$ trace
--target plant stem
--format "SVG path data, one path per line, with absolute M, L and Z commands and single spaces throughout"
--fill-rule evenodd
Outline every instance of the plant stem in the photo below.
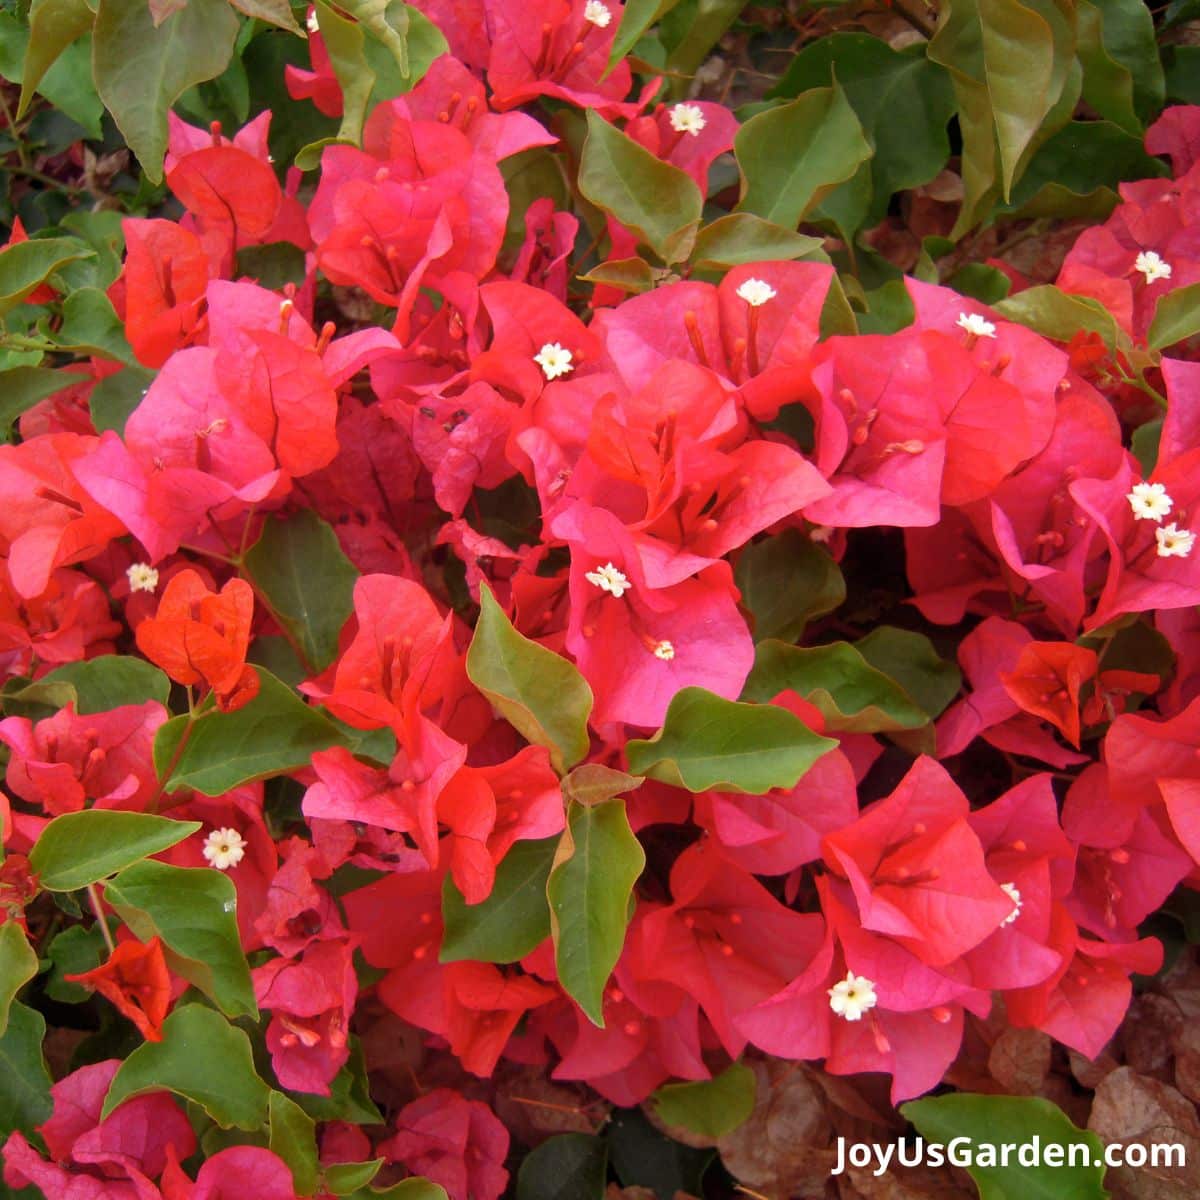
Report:
M 115 951 L 115 944 L 105 916 L 95 884 L 88 884 L 87 889 L 90 905 L 100 927 L 109 955 Z

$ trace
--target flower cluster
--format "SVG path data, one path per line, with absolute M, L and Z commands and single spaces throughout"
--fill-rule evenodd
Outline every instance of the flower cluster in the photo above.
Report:
M 945 287 L 907 280 L 915 321 L 895 334 L 825 334 L 834 270 L 827 262 L 753 261 L 713 278 L 665 278 L 638 296 L 599 285 L 588 310 L 574 302 L 575 217 L 542 198 L 513 215 L 502 164 L 559 136 L 519 106 L 540 97 L 591 109 L 704 188 L 738 126 L 722 105 L 629 100 L 629 66 L 606 70 L 621 11 L 617 3 L 477 0 L 491 37 L 481 45 L 466 21 L 413 90 L 372 110 L 360 146 L 327 145 L 315 187 L 281 186 L 267 153 L 268 113 L 231 138 L 172 119 L 165 180 L 184 216 L 124 220 L 125 266 L 110 292 L 139 365 L 157 373 L 120 428 L 95 425 L 88 403 L 106 368 L 24 413 L 19 444 L 0 446 L 0 601 L 7 716 L 1 913 L 28 922 L 39 887 L 26 868 L 52 819 L 105 810 L 194 822 L 156 861 L 228 881 L 258 1025 L 259 1071 L 317 1115 L 322 1166 L 376 1158 L 444 1185 L 454 1200 L 494 1200 L 506 1186 L 509 1135 L 474 1084 L 513 1062 L 633 1106 L 669 1080 L 707 1080 L 750 1048 L 843 1075 L 883 1072 L 895 1103 L 935 1088 L 999 998 L 1006 1021 L 1096 1057 L 1126 1014 L 1133 973 L 1155 973 L 1163 952 L 1139 927 L 1200 870 L 1200 369 L 1181 355 L 1155 367 L 1167 406 L 1153 463 L 1133 456 L 1119 387 L 1060 345 Z M 19 1132 L 3 1148 L 9 1186 L 142 1199 L 294 1196 L 292 1176 L 267 1144 L 216 1149 L 192 1172 L 197 1136 L 165 1084 L 101 1112 L 120 1063 L 112 1058 L 65 1075 L 41 1130 L 46 1156 Z M 1146 141 L 1174 157 L 1178 177 L 1131 185 L 1113 217 L 1079 237 L 1059 286 L 1103 302 L 1132 343 L 1143 345 L 1159 296 L 1200 280 L 1200 115 L 1169 110 Z M 117 945 L 62 981 L 110 1000 L 150 1044 L 169 1037 L 190 987 L 228 1004 L 169 926 L 144 919 L 121 875 L 91 894 Z M 612 818 L 646 868 L 617 906 L 627 923 L 594 997 L 565 970 L 554 878 L 579 852 L 575 822 Z M 371 1139 L 342 1110 L 375 1022 L 392 1021 L 416 1049 L 401 1068 L 365 1057 L 393 1101 L 387 1135 Z M 154 671 L 162 692 L 85 706 L 81 668 L 110 657 Z M 343 106 L 317 19 L 309 19 L 312 71 L 289 68 L 288 87 L 329 113 Z M 464 940 L 464 927 L 521 884 L 542 906 L 522 927 Z M 241 268 L 247 250 L 283 245 L 304 262 L 302 278 L 274 289 Z M 752 780 L 729 760 L 782 751 L 767 726 L 813 752 L 802 768 Z M 907 579 L 907 593 L 838 611 L 846 585 L 878 587 L 882 562 Z M 629 258 L 641 235 L 607 216 L 610 263 Z M 415 1092 L 413 1062 L 439 1057 L 456 1065 Z M 296 562 L 268 549 L 286 528 Z M 313 631 L 345 602 L 325 642 Z M 686 725 L 689 702 L 717 715 Z M 360 302 L 336 309 L 329 284 Z

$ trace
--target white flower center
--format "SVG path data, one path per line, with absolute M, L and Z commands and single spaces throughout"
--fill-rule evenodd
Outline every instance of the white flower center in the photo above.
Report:
M 319 32 L 319 23 L 317 14 L 315 8 L 308 16 L 306 21 L 307 29 L 311 34 L 315 34 Z
M 1162 279 L 1170 279 L 1172 274 L 1172 266 L 1166 262 L 1155 251 L 1142 251 L 1136 257 L 1134 266 L 1137 271 L 1143 274 L 1148 285 Z
M 159 573 L 157 569 L 145 563 L 135 563 L 128 568 L 126 572 L 130 587 L 132 592 L 143 591 L 153 593 L 157 588 L 159 580 Z
M 584 12 L 585 20 L 603 29 L 610 24 L 612 17 L 610 9 L 600 0 L 587 0 Z
M 658 642 L 653 651 L 656 658 L 665 661 L 671 661 L 675 656 L 675 649 L 672 642 L 664 639 Z
M 1132 509 L 1135 519 L 1160 521 L 1172 511 L 1173 503 L 1163 484 L 1142 482 L 1134 486 L 1126 498 Z
M 865 1012 L 875 1007 L 877 1000 L 875 985 L 871 980 L 848 971 L 846 977 L 828 990 L 830 1008 L 837 1015 L 848 1021 L 859 1021 Z
M 534 356 L 534 360 L 541 368 L 546 378 L 551 381 L 574 370 L 572 352 L 558 343 L 546 343 L 541 348 L 538 354 Z
M 225 870 L 238 865 L 244 857 L 247 842 L 236 829 L 228 828 L 221 828 L 212 831 L 206 839 L 202 852 L 205 859 L 216 869 Z
M 1186 557 L 1190 555 L 1196 539 L 1196 534 L 1187 530 L 1181 530 L 1174 522 L 1164 527 L 1156 528 L 1155 533 L 1157 544 L 1157 555 L 1161 557 Z
M 956 325 L 969 335 L 977 337 L 996 338 L 996 329 L 995 325 L 978 314 L 961 312 L 956 321 Z
M 609 593 L 619 599 L 632 586 L 627 578 L 613 563 L 609 562 L 595 571 L 585 572 L 585 579 L 601 590 Z
M 736 295 L 752 307 L 759 307 L 775 297 L 778 293 L 766 282 L 756 278 L 748 278 L 736 290 Z
M 1014 922 L 1020 915 L 1023 905 L 1019 889 L 1012 883 L 1001 883 L 1000 888 L 1009 898 L 1013 902 L 1014 907 L 1007 917 L 1001 921 L 1000 926 L 1002 928 Z
M 678 132 L 698 136 L 706 125 L 706 120 L 700 107 L 694 104 L 680 103 L 672 107 L 669 114 L 669 118 L 672 129 Z

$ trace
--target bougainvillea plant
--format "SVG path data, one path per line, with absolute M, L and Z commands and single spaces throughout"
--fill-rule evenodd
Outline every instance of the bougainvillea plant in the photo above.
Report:
M 958 0 L 747 7 L 741 0 L 315 0 L 39 0 L 0 13 L 0 181 L 10 234 L 0 253 L 0 1125 L 3 1196 L 80 1200 L 480 1200 L 676 1196 L 885 1196 L 870 1169 L 833 1174 L 833 1139 L 1022 1135 L 1117 1140 L 1168 1126 L 1200 1151 L 1200 1044 L 1194 1035 L 1200 868 L 1200 126 L 1195 0 Z M 1106 1196 L 1099 1163 L 1046 1180 L 1012 1171 L 979 1183 L 1007 1194 Z M 970 1196 L 965 1173 L 905 1168 L 886 1196 Z M 1131 1196 L 1195 1195 L 1200 1161 L 1180 1178 L 1106 1181 Z

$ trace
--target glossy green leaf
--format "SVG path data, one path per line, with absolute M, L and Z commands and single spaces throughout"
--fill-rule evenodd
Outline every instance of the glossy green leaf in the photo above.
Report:
M 573 770 L 562 780 L 562 792 L 565 801 L 589 806 L 609 800 L 633 790 L 643 782 L 642 778 L 596 763 L 584 763 Z
M 441 1186 L 424 1177 L 410 1177 L 388 1187 L 380 1189 L 365 1187 L 355 1191 L 348 1196 L 348 1200 L 447 1200 L 447 1193 Z
M 639 294 L 652 290 L 655 284 L 654 272 L 650 265 L 640 258 L 635 257 L 626 259 L 606 261 L 600 263 L 586 274 L 578 277 L 582 282 L 613 287 L 631 294 Z
M 94 251 L 77 238 L 33 239 L 0 248 L 0 317 L 8 314 L 53 273 L 68 263 L 94 255 Z
M 386 1160 L 381 1157 L 370 1161 L 327 1164 L 322 1167 L 322 1174 L 325 1190 L 339 1196 L 348 1195 L 366 1187 L 375 1177 Z
M 131 364 L 135 361 L 132 351 L 124 335 L 124 326 L 107 295 L 99 287 L 89 286 L 70 291 L 64 300 L 62 324 L 53 338 L 59 347 L 74 354 L 100 357 L 116 362 Z
M 16 1130 L 31 1131 L 51 1116 L 53 1105 L 49 1090 L 52 1082 L 43 1057 L 42 1045 L 46 1032 L 46 1022 L 40 1013 L 15 1001 L 10 1008 L 7 1027 L 0 1039 L 0 1136 Z
M 30 852 L 30 862 L 43 888 L 52 891 L 72 891 L 103 879 L 148 856 L 168 848 L 201 828 L 200 822 L 175 820 L 146 813 L 94 809 L 59 815 L 46 824 Z
M 10 1007 L 21 988 L 38 973 L 38 956 L 30 945 L 24 929 L 17 921 L 7 920 L 0 928 L 0 1037 L 8 1026 Z
M 629 54 L 646 30 L 677 4 L 680 0 L 628 0 L 623 8 L 617 32 L 612 45 L 605 74 L 609 72 Z
M 674 76 L 676 81 L 693 77 L 746 7 L 747 0 L 683 0 L 668 13 L 663 23 L 663 41 L 669 47 L 664 71 Z M 681 83 L 672 81 L 678 98 L 682 98 Z M 668 22 L 671 28 L 669 37 L 666 32 Z
M 742 602 L 753 616 L 755 641 L 773 638 L 791 642 L 799 639 L 808 621 L 833 611 L 844 601 L 846 593 L 845 581 L 837 564 L 825 550 L 794 528 L 750 545 L 739 555 L 734 578 L 742 593 Z
M 228 713 L 211 710 L 196 720 L 190 736 L 165 787 L 169 793 L 187 787 L 211 796 L 220 796 L 242 783 L 291 771 L 307 764 L 313 753 L 348 741 L 322 713 L 304 703 L 293 691 L 263 668 L 255 668 L 261 681 L 258 695 L 241 709 Z M 159 728 L 155 738 L 154 751 L 155 766 L 162 777 L 187 727 L 188 717 L 177 717 Z
M 819 758 L 837 746 L 836 741 L 815 734 L 788 710 L 770 705 L 728 701 L 696 686 L 679 691 L 670 703 L 662 729 L 649 740 L 631 740 L 627 746 L 628 765 L 632 771 L 696 792 L 716 790 L 761 794 L 775 788 L 792 788 Z
M 520 840 L 513 845 L 497 867 L 494 885 L 490 895 L 481 903 L 468 905 L 448 873 L 443 884 L 442 906 L 444 933 L 439 959 L 443 962 L 472 961 L 503 963 L 517 962 L 550 936 L 550 912 L 546 896 L 546 887 L 559 839 L 553 837 L 539 840 Z
M 1109 347 L 1117 346 L 1123 337 L 1113 316 L 1097 300 L 1064 292 L 1052 285 L 1039 285 L 1024 290 L 998 303 L 995 307 L 997 312 L 1007 319 L 1024 325 L 1056 341 L 1069 342 L 1074 335 L 1081 331 L 1098 333 Z
M 353 612 L 353 589 L 359 573 L 341 549 L 333 529 L 312 511 L 304 508 L 281 521 L 268 521 L 258 542 L 246 553 L 244 564 L 256 588 L 269 604 L 273 613 L 300 646 L 313 670 L 323 670 L 337 657 L 339 632 Z
M 246 15 L 287 30 L 293 33 L 302 35 L 302 31 L 295 18 L 288 0 L 231 0 L 235 7 Z
M 624 225 L 665 262 L 678 261 L 685 231 L 699 222 L 704 200 L 694 181 L 685 172 L 653 155 L 590 109 L 587 113 L 587 137 L 583 149 L 578 180 L 579 190 L 592 203 Z
M 749 699 L 764 702 L 789 688 L 820 709 L 830 729 L 837 732 L 873 733 L 912 729 L 928 724 L 929 717 L 898 684 L 870 665 L 847 641 L 803 648 L 768 639 L 757 646 L 755 665 L 742 693 Z
M 1153 15 L 1143 0 L 1080 0 L 1078 8 L 1079 51 L 1084 70 L 1083 98 L 1098 112 L 1134 133 L 1157 115 L 1165 100 L 1165 80 L 1156 39 Z
M 631 829 L 623 800 L 615 799 L 588 805 L 570 802 L 567 813 L 567 827 L 560 840 L 546 889 L 551 911 L 551 926 L 559 981 L 595 1025 L 603 1027 L 603 992 L 623 947 L 633 886 L 645 866 L 645 853 Z
M 285 1162 L 292 1174 L 296 1193 L 300 1196 L 310 1196 L 316 1191 L 320 1173 L 320 1168 L 315 1133 L 315 1122 L 291 1098 L 276 1090 L 271 1090 L 268 1103 L 269 1123 L 269 1149 Z
M 84 0 L 34 0 L 29 9 L 30 40 L 24 63 L 20 98 L 16 115 L 18 119 L 23 117 L 43 77 L 67 47 L 82 37 L 92 29 L 95 13 Z
M 701 1179 L 716 1156 L 715 1149 L 696 1149 L 670 1138 L 649 1122 L 642 1108 L 615 1109 L 605 1131 L 612 1169 L 623 1188 L 642 1187 L 652 1189 L 660 1200 L 672 1200 L 680 1192 L 699 1197 L 704 1194 Z
M 196 84 L 222 74 L 230 60 L 240 21 L 225 0 L 191 0 L 156 26 L 145 0 L 99 0 L 93 39 L 93 60 L 96 88 L 151 182 L 161 182 L 167 141 L 167 112 L 184 91 Z
M 658 1088 L 650 1098 L 658 1117 L 669 1126 L 682 1128 L 705 1137 L 718 1138 L 736 1129 L 748 1119 L 754 1108 L 756 1092 L 756 1080 L 753 1070 L 741 1063 L 734 1063 L 722 1073 L 709 1080 L 697 1082 L 667 1084 Z
M 722 268 L 757 262 L 794 260 L 822 252 L 823 239 L 799 234 L 749 213 L 733 213 L 719 218 L 698 231 L 691 257 L 692 264 L 700 268 Z
M 236 917 L 237 893 L 232 880 L 220 871 L 207 868 L 182 868 L 154 861 L 143 861 L 123 870 L 105 886 L 105 898 L 142 942 L 157 936 L 162 939 L 170 968 L 209 996 L 228 1017 L 257 1016 L 258 1011 L 248 965 L 241 947 Z
M 794 97 L 812 89 L 827 86 L 833 76 L 845 93 L 875 154 L 855 172 L 867 181 L 867 206 L 862 219 L 868 227 L 882 218 L 894 193 L 921 185 L 938 175 L 950 153 L 948 125 L 955 108 L 951 81 L 945 69 L 927 57 L 920 46 L 897 51 L 878 38 L 861 33 L 837 32 L 812 40 L 793 59 L 771 96 Z
M 128 366 L 96 383 L 89 396 L 89 406 L 93 425 L 98 433 L 111 430 L 123 436 L 126 422 L 140 403 L 157 372 L 138 366 Z
M 901 686 L 931 719 L 939 716 L 959 692 L 962 680 L 957 663 L 940 657 L 927 635 L 891 626 L 879 626 L 855 643 L 855 648 L 867 662 Z
M 1200 282 L 1192 284 L 1160 295 L 1147 335 L 1147 343 L 1151 349 L 1161 350 L 1200 333 Z
M 560 773 L 584 757 L 590 748 L 587 722 L 593 703 L 592 691 L 575 666 L 562 657 L 520 634 L 512 625 L 485 583 L 480 589 L 481 612 L 466 658 L 466 670 L 472 682 L 485 694 L 498 713 L 511 723 L 529 742 L 547 747 L 555 767 Z
M 169 678 L 160 670 L 145 660 L 130 656 L 104 655 L 92 659 L 66 664 L 48 673 L 39 680 L 39 684 L 62 685 L 70 689 L 76 704 L 76 712 L 83 715 L 105 712 L 117 707 L 142 704 L 154 700 L 166 707 L 171 686 Z
M 607 1171 L 607 1147 L 601 1138 L 581 1133 L 566 1133 L 549 1138 L 523 1158 L 517 1177 L 516 1200 L 604 1200 Z
M 68 974 L 84 974 L 100 965 L 107 953 L 99 923 L 90 926 L 72 925 L 59 932 L 50 943 L 46 951 L 51 968 L 45 983 L 46 992 L 51 998 L 64 1003 L 83 1003 L 92 995 L 91 990 L 77 983 L 65 981 L 64 976 Z
M 1168 99 L 1189 104 L 1200 104 L 1200 46 L 1186 45 L 1164 47 L 1163 56 L 1166 73 Z
M 968 1139 L 975 1164 L 966 1168 L 977 1184 L 981 1200 L 1060 1200 L 1068 1195 L 1073 1200 L 1106 1200 L 1109 1194 L 1104 1187 L 1103 1143 L 1098 1135 L 1078 1129 L 1057 1106 L 1047 1100 L 1035 1097 L 953 1093 L 909 1102 L 900 1106 L 900 1111 L 928 1141 L 947 1145 L 958 1137 Z M 1009 1143 L 1028 1146 L 1037 1138 L 1040 1143 L 1040 1165 L 1025 1166 L 1011 1160 L 1003 1166 L 995 1147 Z M 1072 1146 L 1082 1147 L 1074 1152 L 1084 1158 L 1086 1165 L 1069 1165 Z M 1046 1163 L 1047 1151 L 1063 1154 L 1059 1166 Z M 985 1165 L 989 1147 L 994 1165 Z
M 254 1132 L 268 1120 L 270 1090 L 255 1071 L 250 1042 L 246 1034 L 212 1009 L 194 1003 L 177 1007 L 162 1024 L 162 1042 L 147 1042 L 130 1054 L 116 1073 L 103 1104 L 102 1117 L 107 1117 L 120 1103 L 135 1096 L 167 1090 L 201 1106 L 223 1129 L 234 1127 Z
M 1160 417 L 1144 423 L 1134 430 L 1131 439 L 1131 449 L 1140 466 L 1143 478 L 1148 479 L 1154 472 L 1157 462 L 1164 419 Z
M 792 231 L 813 207 L 838 184 L 850 178 L 873 151 L 840 85 L 812 89 L 795 100 L 763 112 L 749 119 L 736 134 L 734 148 L 742 179 L 738 212 L 749 212 Z M 788 153 L 780 153 L 780 146 L 788 147 Z
M 20 416 L 46 397 L 78 383 L 80 375 L 38 366 L 19 366 L 0 371 L 0 440 L 10 441 L 12 437 L 12 427 Z

